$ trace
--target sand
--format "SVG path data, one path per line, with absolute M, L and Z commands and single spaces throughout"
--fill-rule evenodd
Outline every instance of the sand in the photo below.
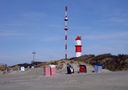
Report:
M 43 76 L 42 71 L 43 70 L 39 68 L 37 69 L 30 70 L 23 72 L 13 72 L 9 74 L 4 75 L 0 75 L 0 90 L 128 90 L 128 73 L 127 71 L 115 72 L 104 72 L 99 74 L 87 73 L 89 74 L 81 73 L 77 73 L 70 75 L 68 75 L 64 73 L 58 72 L 56 76 L 48 77 Z

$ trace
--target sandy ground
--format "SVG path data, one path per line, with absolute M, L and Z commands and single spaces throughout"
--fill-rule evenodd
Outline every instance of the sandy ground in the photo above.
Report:
M 98 74 L 94 74 L 88 73 L 89 74 L 81 73 L 79 74 L 77 73 L 70 75 L 65 74 L 60 72 L 55 76 L 50 77 L 46 77 L 42 75 L 42 69 L 38 68 L 38 69 L 29 70 L 24 72 L 15 72 L 8 74 L 4 75 L 0 75 L 0 90 L 128 90 L 128 73 L 127 71 L 115 72 L 107 72 Z

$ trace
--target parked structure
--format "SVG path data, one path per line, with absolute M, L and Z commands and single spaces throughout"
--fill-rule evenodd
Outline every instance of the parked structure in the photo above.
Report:
M 44 76 L 55 76 L 56 74 L 56 65 L 46 65 L 44 68 Z

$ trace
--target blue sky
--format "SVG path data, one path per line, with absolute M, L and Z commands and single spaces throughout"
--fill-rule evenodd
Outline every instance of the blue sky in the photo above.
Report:
M 36 60 L 42 61 L 59 59 L 64 58 L 64 29 L 63 31 L 64 25 L 64 8 L 66 4 L 68 7 L 68 13 L 69 19 L 68 26 L 69 24 L 68 39 L 68 57 L 75 57 L 74 43 L 75 45 L 75 37 L 80 34 L 82 38 L 83 50 L 83 54 L 100 54 L 104 53 L 121 54 L 128 54 L 128 4 L 127 6 L 128 0 L 0 0 L 0 63 L 6 63 L 10 65 L 20 63 L 28 62 L 28 63 L 32 61 L 32 52 L 36 50 Z

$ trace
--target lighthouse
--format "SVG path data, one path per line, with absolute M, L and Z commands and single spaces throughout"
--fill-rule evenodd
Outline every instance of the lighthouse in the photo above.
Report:
M 80 57 L 82 54 L 82 49 L 81 40 L 81 36 L 77 36 L 75 40 L 76 42 L 75 48 L 76 56 L 76 57 Z

